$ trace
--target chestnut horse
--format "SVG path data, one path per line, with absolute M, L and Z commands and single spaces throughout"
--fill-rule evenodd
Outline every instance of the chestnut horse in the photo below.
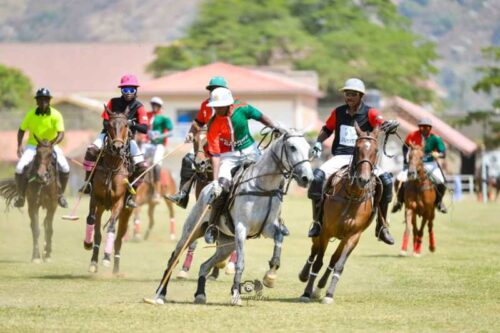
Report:
M 32 263 L 41 263 L 41 258 L 38 241 L 40 235 L 39 218 L 39 211 L 40 207 L 44 208 L 47 212 L 44 221 L 44 228 L 45 244 L 43 256 L 44 261 L 50 261 L 52 249 L 53 221 L 54 215 L 58 205 L 58 192 L 56 162 L 54 157 L 53 142 L 45 140 L 40 141 L 35 137 L 37 141 L 36 154 L 33 161 L 27 166 L 25 175 L 28 179 L 28 183 L 26 191 L 29 218 L 30 216 L 33 242 Z M 0 195 L 6 198 L 7 207 L 9 207 L 11 202 L 17 195 L 16 182 L 12 179 L 8 179 L 0 182 Z
M 111 216 L 107 223 L 107 238 L 104 252 L 103 265 L 109 266 L 113 245 L 115 250 L 113 273 L 119 273 L 120 252 L 123 238 L 127 230 L 127 226 L 132 210 L 124 206 L 127 189 L 126 181 L 129 176 L 129 161 L 128 142 L 129 138 L 128 117 L 129 110 L 128 106 L 124 113 L 114 113 L 106 108 L 109 118 L 109 125 L 107 129 L 107 134 L 100 158 L 97 162 L 92 180 L 92 189 L 86 226 L 94 229 L 93 244 L 84 241 L 84 248 L 90 250 L 93 246 L 93 252 L 89 269 L 91 273 L 96 273 L 101 239 L 101 220 L 104 210 L 111 210 Z M 118 219 L 118 231 L 116 225 Z
M 333 302 L 333 297 L 336 285 L 339 280 L 348 257 L 356 246 L 364 230 L 369 226 L 375 215 L 381 194 L 381 185 L 374 172 L 378 154 L 377 139 L 379 132 L 378 126 L 371 132 L 362 132 L 356 122 L 355 127 L 358 137 L 355 143 L 355 149 L 351 164 L 330 177 L 323 200 L 323 225 L 319 237 L 314 237 L 310 255 L 299 275 L 299 279 L 303 282 L 308 282 L 300 301 L 308 302 L 313 298 L 319 298 L 321 291 L 326 285 L 329 275 L 333 272 L 332 281 L 323 300 L 323 304 L 329 304 Z M 317 288 L 313 291 L 314 282 L 323 264 L 323 257 L 332 236 L 339 239 L 340 243 L 331 258 L 329 266 L 319 282 Z
M 404 232 L 401 255 L 406 256 L 409 237 L 412 229 L 413 229 L 414 256 L 420 256 L 423 235 L 426 224 L 428 225 L 429 235 L 429 249 L 432 253 L 436 250 L 433 228 L 433 222 L 435 215 L 435 204 L 436 196 L 435 187 L 427 175 L 424 168 L 423 161 L 425 155 L 421 147 L 414 145 L 410 145 L 409 161 L 408 168 L 408 180 L 403 184 L 404 188 L 405 220 L 406 227 Z M 417 216 L 422 216 L 421 228 L 417 228 Z
M 151 170 L 145 177 L 145 181 L 137 188 L 136 202 L 138 206 L 134 211 L 134 240 L 140 240 L 140 214 L 142 205 L 148 205 L 148 211 L 149 225 L 144 237 L 144 241 L 148 239 L 155 223 L 154 214 L 154 210 L 158 203 L 153 200 L 154 196 L 154 181 L 152 176 L 153 170 Z M 168 209 L 170 218 L 169 222 L 170 232 L 170 239 L 174 241 L 176 236 L 175 225 L 175 213 L 173 203 L 165 197 L 168 195 L 172 195 L 177 191 L 175 182 L 169 170 L 165 169 L 161 169 L 161 195 Z

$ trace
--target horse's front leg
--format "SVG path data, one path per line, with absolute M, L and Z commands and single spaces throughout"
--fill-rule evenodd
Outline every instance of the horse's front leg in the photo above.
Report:
M 318 243 L 317 248 L 317 253 L 316 258 L 313 263 L 311 271 L 308 278 L 306 287 L 303 294 L 299 299 L 304 302 L 309 302 L 313 296 L 313 291 L 315 279 L 317 278 L 318 274 L 322 267 L 324 254 L 328 245 L 329 239 L 330 238 L 326 236 L 326 232 L 322 231 L 319 237 L 313 240 L 313 241 Z
M 35 208 L 36 204 L 32 204 L 28 203 L 28 211 L 31 223 L 30 224 L 32 233 L 33 247 L 32 258 L 32 262 L 37 264 L 41 263 L 41 258 L 39 249 L 39 245 L 38 241 L 40 233 L 39 222 L 39 210 L 38 206 Z
M 95 200 L 92 196 L 89 203 L 89 212 L 87 216 L 86 222 L 86 226 L 85 237 L 83 244 L 84 245 L 84 249 L 89 250 L 93 249 L 92 248 L 94 238 L 94 234 L 96 217 L 96 202 Z
M 128 222 L 131 214 L 132 214 L 132 209 L 123 209 L 119 217 L 119 220 L 117 236 L 114 243 L 114 259 L 113 274 L 119 274 L 120 257 L 120 253 L 124 235 L 127 233 Z
M 342 240 L 337 251 L 341 251 L 339 258 L 333 267 L 333 274 L 331 283 L 328 289 L 325 297 L 322 302 L 324 304 L 330 304 L 333 302 L 333 298 L 336 287 L 344 268 L 347 259 L 350 254 L 354 249 L 359 241 L 361 234 L 361 232 L 353 235 L 347 239 Z
M 91 259 L 91 263 L 89 268 L 89 272 L 96 273 L 98 269 L 98 260 L 100 244 L 102 239 L 101 229 L 101 225 L 102 215 L 104 211 L 104 207 L 100 205 L 96 205 L 95 212 L 94 228 L 93 239 L 93 251 Z
M 269 288 L 273 288 L 277 277 L 276 271 L 280 266 L 280 260 L 283 240 L 284 236 L 279 225 L 273 224 L 275 229 L 274 234 L 274 242 L 273 255 L 269 263 L 270 269 L 266 273 L 263 279 L 263 284 Z
M 45 238 L 44 256 L 43 257 L 45 262 L 50 262 L 51 260 L 52 243 L 53 229 L 53 220 L 55 212 L 57 207 L 57 204 L 52 207 L 48 207 L 46 216 L 44 220 Z
M 405 208 L 405 228 L 403 236 L 402 246 L 401 249 L 400 256 L 407 256 L 407 251 L 409 240 L 409 238 L 412 232 L 412 220 L 408 213 L 410 210 L 409 208 Z
M 154 210 L 156 206 L 155 204 L 149 203 L 148 204 L 148 214 L 149 224 L 144 238 L 145 240 L 149 239 L 150 236 L 155 224 L 154 215 Z
M 247 235 L 247 229 L 243 222 L 237 221 L 235 229 L 235 240 L 237 257 L 235 274 L 234 276 L 233 285 L 231 289 L 231 305 L 241 305 L 241 280 L 244 269 L 244 245 Z
M 113 205 L 109 222 L 107 230 L 107 235 L 104 254 L 103 262 L 103 266 L 108 267 L 111 265 L 111 255 L 112 253 L 116 235 L 117 223 L 118 218 L 121 211 L 123 207 L 123 200 L 120 199 Z
M 435 238 L 434 234 L 433 225 L 433 221 L 434 217 L 431 217 L 428 222 L 429 241 L 429 251 L 431 252 L 435 252 L 436 248 Z

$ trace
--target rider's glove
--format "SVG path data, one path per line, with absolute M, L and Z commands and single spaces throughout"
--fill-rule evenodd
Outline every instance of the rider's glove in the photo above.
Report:
M 186 137 L 185 139 L 185 143 L 189 143 L 193 142 L 194 138 L 194 134 L 191 132 L 189 132 Z
M 309 154 L 310 158 L 317 158 L 321 157 L 322 151 L 322 143 L 317 141 L 311 149 Z
M 380 129 L 386 133 L 387 134 L 393 134 L 397 132 L 397 129 L 399 125 L 399 122 L 396 120 L 386 120 L 381 126 L 380 124 Z
M 219 180 L 214 180 L 212 183 L 212 193 L 214 197 L 218 197 L 222 194 L 223 190 L 222 186 L 221 185 L 218 181 Z
M 133 119 L 129 119 L 128 122 L 128 124 L 129 128 L 133 128 L 136 124 L 136 123 Z

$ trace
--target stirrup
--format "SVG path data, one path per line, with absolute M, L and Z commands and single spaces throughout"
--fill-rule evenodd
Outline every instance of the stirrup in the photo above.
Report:
M 394 240 L 390 234 L 387 227 L 383 225 L 377 230 L 376 231 L 376 235 L 377 239 L 385 243 L 385 244 L 392 245 L 394 244 Z
M 170 201 L 171 201 L 176 204 L 179 204 L 180 202 L 185 196 L 186 195 L 185 192 L 181 191 L 173 195 L 165 195 L 164 197 Z
M 64 196 L 62 195 L 60 195 L 58 199 L 58 204 L 63 208 L 68 208 L 68 204 Z
M 127 199 L 126 204 L 127 207 L 133 209 L 137 208 L 137 205 L 133 197 L 133 196 L 130 195 Z
M 394 213 L 399 212 L 397 211 L 401 210 L 402 206 L 402 203 L 400 202 L 396 202 L 393 206 L 391 212 Z

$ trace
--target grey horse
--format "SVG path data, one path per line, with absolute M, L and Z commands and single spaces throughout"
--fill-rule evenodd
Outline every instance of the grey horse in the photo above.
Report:
M 217 241 L 218 245 L 215 254 L 201 265 L 199 274 L 198 287 L 195 296 L 195 303 L 206 304 L 205 286 L 207 275 L 216 264 L 226 259 L 235 248 L 237 252 L 236 272 L 231 290 L 231 305 L 241 305 L 241 280 L 244 268 L 244 244 L 246 239 L 261 236 L 274 239 L 273 257 L 269 263 L 270 267 L 264 278 L 264 284 L 272 287 L 276 278 L 276 271 L 279 267 L 283 234 L 280 227 L 279 219 L 286 181 L 293 179 L 302 187 L 307 187 L 313 179 L 312 168 L 308 156 L 310 147 L 302 133 L 295 130 L 289 130 L 282 133 L 263 153 L 259 160 L 247 168 L 234 192 L 234 201 L 229 212 L 233 223 L 228 223 L 223 213 L 219 225 L 219 235 Z M 169 277 L 165 279 L 175 258 L 192 233 L 191 241 L 203 236 L 204 230 L 203 225 L 193 232 L 195 226 L 200 218 L 208 220 L 208 216 L 202 216 L 213 197 L 213 188 L 211 183 L 204 188 L 189 215 L 184 225 L 182 235 L 169 261 L 163 280 L 157 290 L 154 302 L 161 305 L 165 302 Z

